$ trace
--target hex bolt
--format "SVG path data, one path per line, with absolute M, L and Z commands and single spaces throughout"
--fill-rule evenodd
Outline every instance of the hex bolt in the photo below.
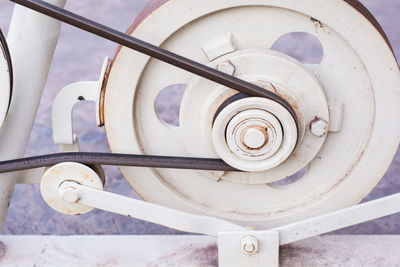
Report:
M 229 75 L 233 75 L 235 72 L 235 66 L 229 61 L 224 61 L 226 62 L 222 62 L 217 65 L 217 70 L 225 73 Z
M 248 235 L 241 239 L 241 248 L 244 253 L 250 255 L 254 254 L 259 251 L 259 246 L 257 238 L 253 237 L 255 236 Z
M 60 189 L 59 187 L 58 192 L 60 196 L 65 202 L 72 203 L 76 203 L 79 199 L 78 193 L 76 189 L 77 188 L 75 188 L 71 186 L 60 186 Z
M 311 122 L 310 129 L 313 135 L 320 137 L 324 136 L 328 131 L 328 125 L 327 121 L 326 121 L 321 118 L 316 118 L 315 120 Z

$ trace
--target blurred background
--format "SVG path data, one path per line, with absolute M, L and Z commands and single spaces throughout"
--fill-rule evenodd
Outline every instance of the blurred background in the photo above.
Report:
M 66 216 L 55 212 L 43 201 L 39 189 L 39 185 L 17 185 L 11 203 L 3 230 L 3 234 L 19 235 L 24 234 L 52 234 L 58 235 L 93 234 L 179 234 L 179 232 L 155 225 L 130 218 L 97 210 L 85 215 L 77 216 Z M 112 58 L 117 47 L 115 44 L 67 25 L 63 25 L 59 42 L 38 113 L 26 152 L 26 156 L 58 152 L 58 147 L 52 143 L 51 116 L 51 105 L 56 95 L 64 86 L 77 81 L 97 80 L 105 56 Z M 147 4 L 150 0 L 84 0 L 78 1 L 70 0 L 65 8 L 83 16 L 124 32 L 137 15 Z M 74 113 L 74 128 L 79 137 L 82 151 L 109 152 L 103 127 L 98 129 L 95 123 L 94 103 L 78 103 Z M 360 2 L 365 4 L 381 24 L 393 46 L 396 56 L 400 60 L 400 0 L 364 0 Z M 338 234 L 400 234 L 400 215 L 396 215 L 342 230 Z M 400 192 L 400 155 L 399 152 L 388 172 L 373 192 L 368 196 L 367 200 L 375 199 L 390 194 Z M 176 124 L 182 88 L 174 88 L 160 95 L 160 99 L 156 106 L 161 117 L 172 124 Z M 298 40 L 307 37 L 294 35 L 282 40 L 281 44 L 277 45 L 276 49 L 295 57 L 302 61 L 308 61 L 318 60 L 318 47 L 309 46 L 308 50 L 300 46 Z M 131 197 L 138 198 L 116 167 L 106 167 L 107 182 L 106 190 Z M 3 0 L 0 4 L 0 28 L 7 34 L 14 4 Z

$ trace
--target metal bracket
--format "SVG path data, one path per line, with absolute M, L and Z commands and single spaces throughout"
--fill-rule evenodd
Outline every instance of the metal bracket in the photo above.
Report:
M 74 83 L 64 88 L 59 92 L 54 101 L 52 111 L 53 138 L 55 144 L 60 144 L 60 150 L 64 152 L 79 152 L 79 142 L 77 137 L 73 132 L 72 114 L 75 104 L 81 101 L 94 101 L 96 104 L 96 121 L 98 126 L 102 126 L 104 123 L 102 113 L 102 106 L 104 85 L 110 65 L 111 61 L 108 57 L 106 57 L 103 64 L 99 80 L 97 81 L 87 81 Z

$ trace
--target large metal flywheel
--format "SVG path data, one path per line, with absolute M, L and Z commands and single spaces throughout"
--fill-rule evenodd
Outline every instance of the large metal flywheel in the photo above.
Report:
M 396 152 L 400 138 L 400 123 L 390 123 L 391 118 L 400 118 L 400 77 L 398 67 L 389 43 L 378 24 L 358 1 L 326 0 L 235 0 L 165 0 L 152 2 L 128 30 L 131 35 L 274 92 L 284 98 L 295 112 L 295 116 L 277 102 L 260 97 L 250 97 L 123 47 L 116 54 L 106 87 L 104 113 L 105 127 L 112 152 L 120 153 L 211 158 L 220 158 L 241 172 L 225 172 L 121 167 L 122 172 L 128 181 L 145 200 L 189 212 L 212 215 L 257 228 L 272 227 L 349 206 L 359 202 L 376 186 L 389 166 Z M 293 32 L 309 33 L 318 39 L 323 49 L 322 62 L 316 65 L 306 65 L 287 55 L 270 49 L 280 37 Z M 168 125 L 159 118 L 155 109 L 156 98 L 162 89 L 174 84 L 185 84 L 186 88 L 180 109 L 179 128 Z

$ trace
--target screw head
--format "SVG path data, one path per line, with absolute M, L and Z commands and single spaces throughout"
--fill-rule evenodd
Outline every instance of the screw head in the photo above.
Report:
M 328 133 L 328 125 L 327 121 L 326 121 L 321 118 L 316 118 L 313 122 L 312 120 L 310 127 L 312 134 L 318 137 L 321 137 Z
M 229 75 L 233 75 L 235 71 L 235 66 L 229 61 L 224 61 L 226 62 L 222 62 L 217 65 L 217 70 L 225 73 Z
M 258 253 L 259 247 L 258 240 L 254 236 L 248 235 L 241 240 L 241 248 L 244 253 L 250 255 L 255 254 L 257 251 Z

